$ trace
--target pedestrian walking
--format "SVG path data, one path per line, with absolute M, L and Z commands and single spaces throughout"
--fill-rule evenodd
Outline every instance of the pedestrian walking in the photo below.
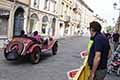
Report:
M 113 39 L 114 51 L 115 51 L 119 43 L 119 38 L 120 36 L 118 32 L 114 32 L 116 33 L 113 33 L 112 37 Z
M 94 21 L 90 23 L 90 32 L 91 36 L 90 39 L 93 40 L 93 43 L 90 49 L 89 55 L 88 58 L 88 64 L 90 68 L 90 73 L 89 80 L 104 80 L 105 77 L 107 73 L 107 61 L 111 54 L 111 50 L 108 39 L 106 38 L 104 34 L 101 33 L 101 28 L 102 28 L 100 24 L 98 22 Z

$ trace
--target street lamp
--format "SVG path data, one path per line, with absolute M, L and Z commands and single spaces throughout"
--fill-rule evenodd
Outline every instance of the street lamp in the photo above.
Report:
M 120 23 L 120 5 L 119 7 L 117 3 L 114 3 L 113 6 L 114 9 L 119 11 L 119 14 L 117 24 L 118 25 L 116 30 L 119 31 Z M 120 4 L 120 0 L 119 1 L 119 6 Z M 118 7 L 117 8 L 117 6 L 118 6 Z

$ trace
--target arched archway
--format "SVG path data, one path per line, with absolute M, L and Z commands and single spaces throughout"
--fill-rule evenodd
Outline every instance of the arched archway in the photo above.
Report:
M 21 7 L 20 7 L 16 9 L 14 16 L 14 25 L 13 32 L 13 36 L 17 36 L 20 35 L 21 30 L 23 30 L 24 24 L 24 12 L 25 12 L 23 8 Z
M 51 24 L 52 32 L 52 36 L 56 35 L 55 34 L 55 30 L 56 18 L 53 18 L 52 21 L 52 26 Z
M 36 15 L 35 13 L 31 15 L 30 24 L 30 32 L 33 32 L 37 26 L 37 24 L 39 20 L 39 19 L 37 15 L 37 13 Z
M 46 33 L 46 28 L 48 25 L 48 17 L 47 16 L 43 16 L 42 21 L 42 33 L 46 34 L 44 33 Z

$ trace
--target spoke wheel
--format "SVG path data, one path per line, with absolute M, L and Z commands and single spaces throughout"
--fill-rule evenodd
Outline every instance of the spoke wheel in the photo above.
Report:
M 36 49 L 35 47 L 33 51 L 30 55 L 30 59 L 32 64 L 36 64 L 39 63 L 40 59 L 40 50 L 37 46 Z
M 56 55 L 58 50 L 58 43 L 56 41 L 52 49 L 53 56 L 54 55 Z

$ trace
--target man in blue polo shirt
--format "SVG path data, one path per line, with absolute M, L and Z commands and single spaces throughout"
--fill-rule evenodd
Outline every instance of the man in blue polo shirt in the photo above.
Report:
M 90 23 L 90 29 L 91 37 L 90 39 L 94 41 L 90 49 L 90 51 L 88 59 L 88 64 L 90 67 L 90 71 L 91 69 L 89 80 L 104 80 L 105 76 L 107 72 L 107 61 L 111 54 L 111 50 L 108 39 L 107 39 L 105 35 L 101 33 L 101 28 L 102 28 L 100 24 L 98 22 L 94 21 Z

